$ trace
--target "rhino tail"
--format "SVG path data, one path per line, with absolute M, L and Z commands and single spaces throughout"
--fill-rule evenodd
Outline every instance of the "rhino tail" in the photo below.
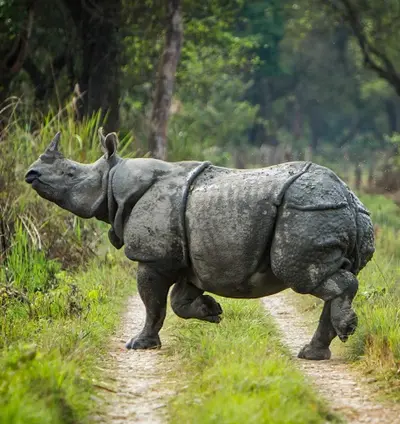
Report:
M 361 271 L 372 258 L 375 251 L 374 228 L 370 217 L 370 213 L 353 193 L 351 193 L 356 226 L 356 238 L 354 248 L 352 254 L 352 267 L 351 272 L 356 275 Z

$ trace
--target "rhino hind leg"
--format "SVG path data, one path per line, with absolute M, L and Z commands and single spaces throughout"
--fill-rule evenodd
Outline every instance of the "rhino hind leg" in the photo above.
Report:
M 355 331 L 357 324 L 357 317 L 352 307 L 352 301 L 358 289 L 358 282 L 356 276 L 348 270 L 352 268 L 352 258 L 348 256 L 352 241 L 356 236 L 354 216 L 349 208 L 319 210 L 313 211 L 294 209 L 285 205 L 280 209 L 273 241 L 271 248 L 271 267 L 274 275 L 296 292 L 302 294 L 310 294 L 323 300 L 325 304 L 317 331 L 309 344 L 304 347 L 298 356 L 308 359 L 326 359 L 330 356 L 329 345 L 333 338 L 337 335 L 343 342 Z
M 355 332 L 357 325 L 357 316 L 352 307 L 352 302 L 358 289 L 358 280 L 353 274 L 343 269 L 328 278 L 314 290 L 310 294 L 315 296 L 324 300 L 325 302 L 318 327 L 310 343 L 304 346 L 298 356 L 299 358 L 316 360 L 329 359 L 331 354 L 329 349 L 329 345 L 336 335 L 344 342 Z
M 128 341 L 126 345 L 127 349 L 153 349 L 161 347 L 159 332 L 162 327 L 166 315 L 168 291 L 171 285 L 171 280 L 164 275 L 159 273 L 155 270 L 143 264 L 138 265 L 137 283 L 139 294 L 146 308 L 146 318 L 144 327 L 140 334 Z
M 298 355 L 298 358 L 316 360 L 326 360 L 331 358 L 331 352 L 329 348 L 331 341 L 335 338 L 337 334 L 332 324 L 331 317 L 331 301 L 326 301 L 321 314 L 318 327 L 310 343 L 306 344 L 301 350 Z
M 342 269 L 328 278 L 311 293 L 311 294 L 331 303 L 330 312 L 332 325 L 341 341 L 346 342 L 349 336 L 355 332 L 358 321 L 357 316 L 352 307 L 352 302 L 358 290 L 358 281 L 355 275 L 349 271 Z
M 203 295 L 204 291 L 185 281 L 181 280 L 174 285 L 171 295 L 171 306 L 176 315 L 185 319 L 193 318 L 214 323 L 219 323 L 221 320 L 222 309 L 219 303 L 215 299 L 208 295 Z

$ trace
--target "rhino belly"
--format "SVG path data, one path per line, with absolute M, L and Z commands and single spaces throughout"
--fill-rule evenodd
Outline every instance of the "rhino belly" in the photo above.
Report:
M 266 268 L 261 271 L 257 271 L 244 281 L 240 283 L 234 282 L 225 282 L 225 284 L 220 284 L 218 280 L 212 281 L 202 281 L 194 274 L 190 277 L 190 282 L 197 287 L 205 291 L 225 297 L 232 298 L 240 298 L 245 299 L 265 297 L 280 292 L 288 287 L 274 275 L 270 267 Z
M 270 244 L 277 212 L 277 207 L 267 199 L 261 187 L 256 184 L 246 190 L 230 186 L 215 186 L 191 195 L 187 207 L 186 213 L 187 235 L 190 259 L 194 271 L 203 289 L 222 295 L 236 291 L 246 291 L 251 292 L 251 287 L 245 288 L 246 283 L 257 270 L 261 262 L 269 261 Z

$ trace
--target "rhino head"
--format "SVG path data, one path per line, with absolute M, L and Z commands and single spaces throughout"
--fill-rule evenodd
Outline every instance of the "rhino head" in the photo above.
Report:
M 59 144 L 61 133 L 57 133 L 43 154 L 30 167 L 25 177 L 25 181 L 42 197 L 83 218 L 96 217 L 107 222 L 107 187 L 109 170 L 119 159 L 116 153 L 118 139 L 115 133 L 110 133 L 105 137 L 100 129 L 99 133 L 101 145 L 105 155 L 92 164 L 82 164 L 65 158 L 59 149 Z

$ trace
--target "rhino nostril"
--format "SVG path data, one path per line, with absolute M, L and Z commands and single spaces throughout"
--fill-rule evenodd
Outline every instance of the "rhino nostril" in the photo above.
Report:
M 41 173 L 39 171 L 32 169 L 34 170 L 29 170 L 27 174 L 25 176 L 25 181 L 30 184 L 36 179 L 40 177 Z

